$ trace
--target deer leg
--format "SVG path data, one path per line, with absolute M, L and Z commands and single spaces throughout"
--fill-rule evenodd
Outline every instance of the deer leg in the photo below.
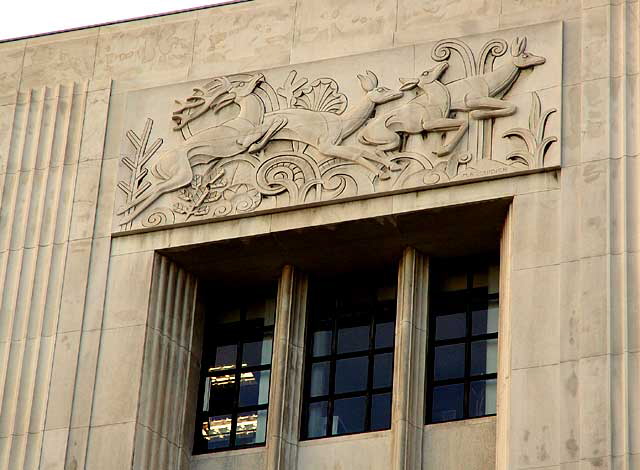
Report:
M 380 176 L 381 179 L 386 179 L 382 176 L 385 174 L 368 159 L 362 156 L 362 152 L 345 146 L 340 146 L 328 144 L 321 144 L 318 149 L 323 154 L 330 157 L 334 157 L 354 162 L 360 164 L 374 173 Z M 389 175 L 385 178 L 388 179 Z
M 397 163 L 389 161 L 389 156 L 384 152 L 395 150 L 399 148 L 401 144 L 400 136 L 395 132 L 389 136 L 390 140 L 387 142 L 376 146 L 374 151 L 375 155 L 368 152 L 363 157 L 377 162 L 388 168 L 392 171 L 398 171 L 402 170 L 402 166 Z
M 517 109 L 515 105 L 507 101 L 489 97 L 485 97 L 481 98 L 465 98 L 465 105 L 471 110 L 470 113 L 471 118 L 478 120 L 484 120 L 494 118 L 504 117 L 513 115 Z
M 461 140 L 468 128 L 468 123 L 466 119 L 441 118 L 423 123 L 423 129 L 426 131 L 440 131 L 444 132 L 449 131 L 456 131 L 450 142 L 445 145 L 440 149 L 435 152 L 438 157 L 448 156 Z
M 241 145 L 244 149 L 248 149 L 249 153 L 255 153 L 261 150 L 268 143 L 272 136 L 284 127 L 287 123 L 287 119 L 282 117 L 275 118 L 267 124 L 263 124 L 255 127 L 245 137 L 241 137 L 236 140 L 237 144 Z
M 259 135 L 258 139 L 253 141 L 253 142 L 248 148 L 248 152 L 252 153 L 256 153 L 263 149 L 274 135 L 287 125 L 288 119 L 284 117 L 277 117 L 265 127 L 266 126 L 261 126 L 260 131 L 252 135 L 258 134 Z M 245 139 L 246 143 L 249 138 Z
M 169 192 L 173 191 L 189 184 L 193 178 L 190 166 L 188 174 L 177 175 L 169 180 L 158 183 L 147 192 L 129 204 L 119 209 L 117 213 L 122 216 L 119 224 L 126 224 L 130 222 L 157 200 L 161 196 Z

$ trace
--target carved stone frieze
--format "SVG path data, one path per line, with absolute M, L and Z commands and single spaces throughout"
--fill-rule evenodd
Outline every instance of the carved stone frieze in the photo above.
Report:
M 175 99 L 188 84 L 145 90 L 130 94 L 116 212 L 116 231 L 215 218 L 425 187 L 431 185 L 503 175 L 558 166 L 560 162 L 561 75 L 562 37 L 560 22 L 486 36 L 443 40 L 426 45 L 266 71 L 218 77 L 197 85 L 185 99 Z

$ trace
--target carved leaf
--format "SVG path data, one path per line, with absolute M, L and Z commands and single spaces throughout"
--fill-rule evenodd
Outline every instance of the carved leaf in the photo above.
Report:
M 176 212 L 182 214 L 188 214 L 189 212 L 188 210 L 183 204 L 179 203 L 175 203 L 173 208 L 174 212 Z
M 542 168 L 544 164 L 544 158 L 549 147 L 553 143 L 558 141 L 557 137 L 552 136 L 544 139 L 541 144 L 537 147 L 536 152 L 536 162 L 538 167 Z
M 534 136 L 530 130 L 522 128 L 513 128 L 503 133 L 502 138 L 517 137 L 523 140 L 527 147 L 528 152 L 530 153 L 534 151 L 536 147 L 536 142 Z
M 192 198 L 190 194 L 187 190 L 183 189 L 178 192 L 178 197 L 183 200 L 187 202 L 191 202 L 192 200 Z
M 529 128 L 534 135 L 537 136 L 539 135 L 539 128 L 540 124 L 541 106 L 541 102 L 538 94 L 534 91 L 532 94 L 530 114 L 529 117 Z
M 322 78 L 314 81 L 310 86 L 303 89 L 303 93 L 295 100 L 294 106 L 300 108 L 306 109 L 319 112 L 330 112 L 338 115 L 343 113 L 346 109 L 348 105 L 347 97 L 342 93 L 339 92 L 339 87 L 335 80 L 328 78 Z
M 537 142 L 541 142 L 544 136 L 545 128 L 548 120 L 551 115 L 552 114 L 556 112 L 558 110 L 555 108 L 551 108 L 553 109 L 546 110 L 542 115 L 537 133 L 536 138 Z
M 512 152 L 507 155 L 506 160 L 515 163 L 519 163 L 524 165 L 530 168 L 533 168 L 535 163 L 534 156 L 529 152 L 517 150 Z

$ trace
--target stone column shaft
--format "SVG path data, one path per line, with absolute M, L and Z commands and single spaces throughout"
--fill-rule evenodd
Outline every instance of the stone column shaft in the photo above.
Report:
M 267 435 L 267 470 L 292 470 L 296 468 L 298 433 L 299 428 L 303 375 L 305 319 L 306 315 L 307 277 L 291 266 L 284 266 L 279 283 L 276 317 L 269 412 Z
M 409 246 L 404 252 L 400 263 L 398 279 L 395 360 L 393 389 L 392 430 L 392 470 L 418 470 L 422 468 L 422 438 L 424 421 L 425 373 L 427 347 L 428 303 L 428 259 Z

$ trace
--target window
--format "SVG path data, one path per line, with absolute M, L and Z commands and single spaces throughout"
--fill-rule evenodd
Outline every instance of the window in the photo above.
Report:
M 199 397 L 197 426 L 193 453 L 200 453 L 261 445 L 265 444 L 275 313 L 275 301 L 276 291 L 275 287 L 267 291 L 256 291 L 251 295 L 229 295 L 235 302 L 233 306 L 211 307 L 207 310 Z
M 429 359 L 427 397 L 427 423 L 442 422 L 496 414 L 497 355 L 498 329 L 498 290 L 499 274 L 497 262 L 468 260 L 462 263 L 435 263 L 431 275 L 428 355 Z
M 311 280 L 309 291 L 305 371 L 305 387 L 303 407 L 302 439 L 310 439 L 338 435 L 380 430 L 390 428 L 395 326 L 396 294 L 396 272 L 367 276 L 353 275 L 347 278 L 325 282 Z

